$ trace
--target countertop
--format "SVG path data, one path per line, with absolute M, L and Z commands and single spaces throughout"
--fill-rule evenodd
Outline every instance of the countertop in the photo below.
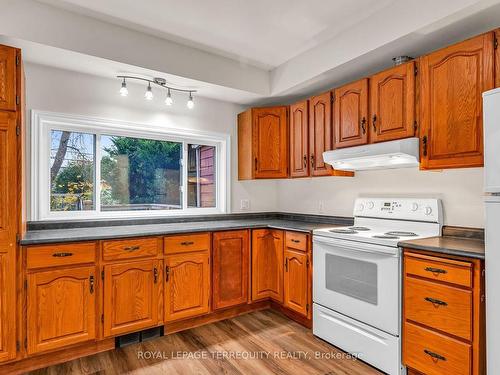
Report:
M 399 246 L 412 249 L 431 251 L 437 253 L 475 258 L 481 259 L 485 259 L 485 250 L 484 241 L 477 239 L 473 239 L 461 237 L 441 236 L 433 237 L 413 240 L 403 241 L 399 243 Z
M 41 244 L 70 242 L 134 237 L 177 234 L 194 232 L 215 231 L 242 229 L 269 228 L 305 232 L 310 233 L 315 229 L 344 225 L 346 224 L 317 223 L 295 220 L 273 219 L 237 219 L 235 220 L 223 220 L 154 224 L 129 225 L 117 226 L 106 226 L 83 228 L 48 229 L 40 230 L 32 230 L 28 231 L 20 242 L 22 246 Z

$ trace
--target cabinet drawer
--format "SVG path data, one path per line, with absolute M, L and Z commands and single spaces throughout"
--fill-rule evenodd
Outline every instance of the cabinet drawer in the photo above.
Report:
M 96 254 L 96 244 L 92 242 L 90 243 L 53 244 L 49 245 L 26 247 L 27 257 L 27 268 L 31 269 L 47 267 L 64 266 L 69 265 L 95 262 Z
M 467 375 L 471 373 L 471 345 L 462 342 L 409 323 L 405 323 L 404 331 L 403 356 L 404 364 L 409 367 L 428 375 L 440 375 L 444 374 Z
M 308 243 L 308 238 L 307 234 L 303 233 L 293 232 L 287 232 L 286 231 L 285 236 L 286 247 L 295 249 L 303 251 L 307 251 L 308 246 L 307 241 Z
M 202 233 L 200 234 L 194 234 L 180 235 L 165 237 L 164 242 L 164 252 L 167 254 L 179 253 L 197 251 L 206 250 L 210 249 L 210 233 Z
M 410 277 L 405 278 L 405 306 L 406 318 L 425 325 L 468 340 L 472 340 L 472 327 L 471 323 L 472 311 L 472 291 L 461 289 L 446 285 L 418 279 Z
M 103 260 L 107 261 L 152 256 L 156 256 L 158 253 L 161 246 L 161 238 L 154 237 L 152 238 L 135 238 L 120 240 L 116 240 L 104 241 L 102 244 Z
M 405 270 L 406 274 L 418 276 L 433 280 L 446 282 L 467 287 L 472 287 L 472 263 L 418 254 L 411 253 L 405 255 Z

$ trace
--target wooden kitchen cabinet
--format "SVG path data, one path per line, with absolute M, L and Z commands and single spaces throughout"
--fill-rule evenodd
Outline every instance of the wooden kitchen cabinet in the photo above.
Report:
M 308 254 L 305 252 L 286 247 L 284 255 L 285 259 L 284 282 L 284 306 L 304 316 L 307 316 L 309 312 L 309 295 L 308 291 L 309 287 L 308 277 L 309 271 L 308 269 L 309 265 Z
M 212 291 L 213 301 L 213 310 L 234 306 L 248 302 L 249 298 L 249 258 L 250 254 L 248 229 L 237 231 L 215 232 L 213 235 L 213 271 L 212 275 L 213 283 Z
M 0 292 L 0 362 L 6 361 L 15 358 L 16 354 L 16 334 L 15 327 L 16 323 L 15 302 L 15 293 L 16 289 L 15 276 L 15 256 L 14 252 L 8 249 L 0 247 L 0 283 L 1 287 Z
M 398 139 L 414 136 L 416 131 L 415 112 L 415 62 L 414 61 L 397 66 L 374 75 L 370 79 L 370 111 L 369 142 L 373 143 Z
M 280 230 L 264 229 L 258 229 L 252 231 L 252 301 L 269 298 L 279 302 L 283 302 L 283 268 L 284 238 L 284 232 Z
M 238 115 L 238 168 L 240 180 L 266 178 L 288 178 L 288 106 L 278 106 L 280 107 L 256 108 L 250 109 Z
M 347 147 L 361 145 L 368 143 L 368 79 L 361 79 L 361 80 L 348 84 L 339 88 L 335 89 L 334 104 L 334 144 L 335 148 Z
M 332 101 L 331 92 L 328 92 L 309 98 L 309 148 L 310 176 L 327 176 L 332 174 L 332 167 L 324 162 L 323 157 L 323 152 L 333 149 L 332 134 Z
M 448 373 L 481 375 L 485 374 L 485 316 L 484 283 L 484 262 L 480 260 L 454 256 L 445 256 L 405 249 L 403 263 L 403 333 L 402 338 L 403 364 L 410 369 L 409 374 L 423 373 L 421 374 L 438 375 Z
M 420 75 L 421 169 L 436 169 L 466 167 L 478 167 L 483 166 L 482 93 L 493 88 L 494 84 L 494 33 L 490 32 L 429 54 L 420 58 Z
M 168 322 L 192 317 L 208 313 L 209 309 L 210 283 L 210 251 L 195 251 L 197 252 L 179 253 L 165 256 L 165 321 Z
M 16 71 L 17 49 L 6 46 L 0 45 L 0 110 L 9 111 L 16 111 Z
M 96 269 L 93 265 L 84 267 L 61 269 L 31 273 L 27 275 L 27 353 L 32 354 L 63 347 L 73 344 L 94 340 L 96 336 Z
M 305 177 L 309 176 L 309 122 L 308 108 L 309 102 L 305 100 L 290 106 L 290 177 Z
M 162 264 L 159 259 L 146 260 L 104 265 L 104 336 L 106 337 L 118 335 L 157 326 L 160 321 L 159 313 L 162 302 L 161 298 L 162 286 Z
M 494 36 L 495 56 L 495 87 L 500 87 L 500 50 L 499 46 L 500 38 L 500 29 L 496 29 L 494 32 Z

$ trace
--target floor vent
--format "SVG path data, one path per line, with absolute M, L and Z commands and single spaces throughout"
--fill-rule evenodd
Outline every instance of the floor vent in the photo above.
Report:
M 120 336 L 115 338 L 115 347 L 118 348 L 150 340 L 158 337 L 163 336 L 164 327 L 155 327 L 149 329 Z

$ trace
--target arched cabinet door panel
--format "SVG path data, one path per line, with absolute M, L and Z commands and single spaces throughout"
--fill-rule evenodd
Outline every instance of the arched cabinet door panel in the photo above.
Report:
M 62 269 L 27 274 L 27 346 L 28 355 L 96 339 L 96 269 L 92 266 Z
M 308 293 L 308 269 L 309 265 L 308 258 L 308 254 L 302 251 L 286 248 L 284 253 L 285 259 L 284 286 L 284 305 L 290 309 L 304 316 L 308 315 L 309 308 Z
M 210 274 L 210 255 L 209 251 L 199 251 L 197 252 L 192 252 L 167 255 L 165 259 L 165 278 L 166 282 L 165 293 L 165 321 L 169 322 L 181 319 L 205 314 L 209 312 Z
M 112 264 L 104 266 L 104 336 L 112 336 L 127 333 L 159 325 L 159 309 L 162 280 L 162 263 L 157 259 L 148 260 L 124 263 Z
M 494 68 L 493 31 L 440 50 L 420 58 L 420 77 L 421 165 L 422 169 L 434 169 L 483 166 L 482 93 L 494 88 Z

